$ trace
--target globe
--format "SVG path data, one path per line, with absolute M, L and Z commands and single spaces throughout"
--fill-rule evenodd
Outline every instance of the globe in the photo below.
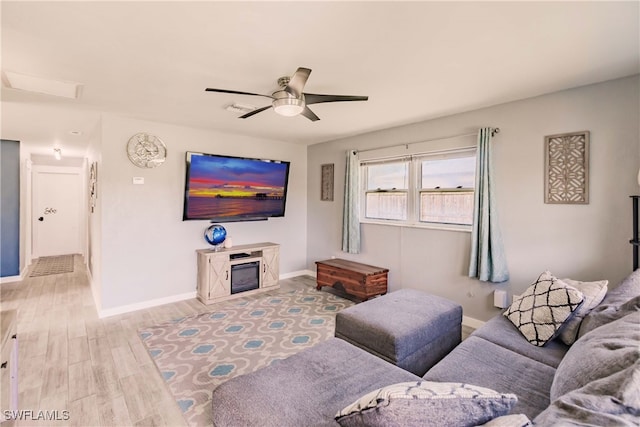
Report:
M 213 224 L 205 230 L 204 236 L 206 241 L 210 244 L 215 246 L 219 245 L 223 243 L 225 239 L 227 234 L 226 229 L 222 225 L 218 224 Z

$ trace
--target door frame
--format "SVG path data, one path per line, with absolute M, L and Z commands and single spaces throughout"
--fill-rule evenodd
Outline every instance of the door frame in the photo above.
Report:
M 80 252 L 84 259 L 86 259 L 87 225 L 88 218 L 86 193 L 85 189 L 87 181 L 86 174 L 86 161 L 83 167 L 58 166 L 42 165 L 33 164 L 31 169 L 32 173 L 30 189 L 31 191 L 31 198 L 29 217 L 29 227 L 31 231 L 30 251 L 30 256 L 31 262 L 40 256 L 36 253 L 37 229 L 35 223 L 38 214 L 34 211 L 37 199 L 36 174 L 42 173 L 77 174 L 80 180 L 77 197 L 79 201 L 79 208 L 78 217 L 80 222 L 79 226 Z

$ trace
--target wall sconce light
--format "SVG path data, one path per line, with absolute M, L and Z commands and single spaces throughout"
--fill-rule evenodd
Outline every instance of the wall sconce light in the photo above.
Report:
M 61 149 L 57 148 L 54 148 L 54 156 L 56 160 L 61 160 Z

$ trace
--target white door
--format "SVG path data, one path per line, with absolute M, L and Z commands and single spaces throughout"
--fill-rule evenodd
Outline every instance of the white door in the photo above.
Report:
M 33 208 L 32 212 L 33 234 L 33 257 L 52 256 L 58 255 L 82 253 L 81 235 L 83 219 L 82 200 L 82 168 L 40 168 L 34 167 L 33 181 Z

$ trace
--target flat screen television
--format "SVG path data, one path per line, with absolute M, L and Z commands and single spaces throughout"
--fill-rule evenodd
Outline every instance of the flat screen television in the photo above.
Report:
M 184 199 L 183 220 L 209 220 L 213 222 L 227 222 L 265 220 L 271 217 L 282 217 L 285 213 L 286 200 L 290 162 L 209 154 L 193 152 L 186 152 L 186 173 Z

